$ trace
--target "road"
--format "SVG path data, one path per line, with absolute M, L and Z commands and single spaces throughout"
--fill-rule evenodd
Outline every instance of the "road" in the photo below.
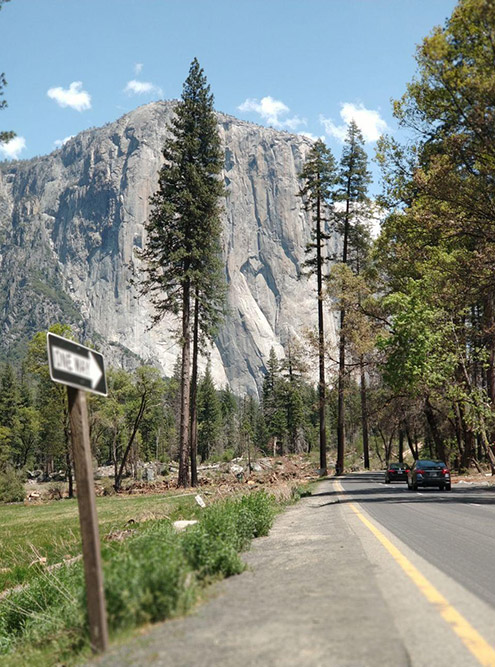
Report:
M 369 559 L 375 567 L 375 575 L 386 603 L 391 611 L 412 665 L 446 664 L 457 665 L 479 664 L 495 667 L 495 489 L 454 485 L 451 492 L 428 489 L 409 491 L 405 483 L 385 484 L 383 474 L 377 473 L 344 476 L 333 484 L 339 495 L 340 507 L 351 528 L 359 537 Z
M 408 490 L 405 483 L 384 484 L 382 473 L 349 476 L 342 481 L 345 492 L 358 502 L 368 514 L 426 560 L 440 569 L 495 609 L 495 491 L 488 488 L 471 488 L 454 484 L 452 492 L 441 492 L 434 488 L 422 489 L 416 492 Z
M 282 667 L 487 667 L 495 667 L 495 491 L 455 487 L 451 493 L 432 490 L 409 492 L 404 484 L 384 485 L 382 474 L 357 474 L 323 480 L 310 496 L 285 510 L 277 519 L 268 537 L 257 539 L 245 555 L 248 571 L 213 585 L 207 601 L 189 615 L 160 624 L 116 647 L 92 663 L 103 667 Z

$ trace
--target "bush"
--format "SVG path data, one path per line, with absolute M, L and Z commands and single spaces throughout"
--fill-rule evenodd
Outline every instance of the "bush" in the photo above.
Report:
M 22 502 L 25 497 L 25 491 L 23 482 L 19 473 L 18 473 L 12 469 L 8 469 L 0 474 L 0 502 L 8 503 L 13 502 Z
M 272 524 L 275 513 L 275 504 L 273 499 L 262 491 L 236 500 L 228 500 L 208 507 L 204 512 L 200 523 L 188 530 L 183 537 L 183 547 L 186 557 L 192 568 L 196 570 L 200 577 L 215 575 L 229 576 L 242 572 L 245 566 L 237 553 L 247 548 L 252 538 L 267 534 Z
M 51 500 L 62 500 L 64 496 L 65 485 L 61 482 L 56 482 L 48 485 L 48 498 Z
M 109 627 L 113 631 L 163 619 L 175 613 L 186 610 L 195 593 L 188 588 L 192 580 L 189 567 L 184 563 L 180 540 L 168 521 L 151 522 L 145 529 L 109 554 L 104 571 L 105 589 Z

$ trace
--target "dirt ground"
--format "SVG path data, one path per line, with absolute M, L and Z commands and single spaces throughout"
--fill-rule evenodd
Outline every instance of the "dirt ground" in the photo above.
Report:
M 198 493 L 208 496 L 225 496 L 249 490 L 263 488 L 277 496 L 289 496 L 294 486 L 318 479 L 318 471 L 315 465 L 306 455 L 291 455 L 274 458 L 260 458 L 249 465 L 247 459 L 240 459 L 198 467 Z M 170 464 L 166 475 L 158 475 L 151 481 L 129 477 L 124 480 L 120 495 L 148 495 L 182 491 L 190 493 L 192 489 L 182 489 L 177 486 L 177 466 Z M 48 482 L 40 483 L 29 479 L 26 485 L 26 504 L 39 503 L 68 497 L 68 484 L 64 482 Z M 114 494 L 112 477 L 102 477 L 96 474 L 95 487 L 97 496 Z

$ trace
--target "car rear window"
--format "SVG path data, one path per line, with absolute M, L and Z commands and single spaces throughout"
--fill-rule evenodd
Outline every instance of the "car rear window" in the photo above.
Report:
M 445 467 L 445 464 L 441 462 L 435 461 L 430 461 L 427 460 L 423 461 L 418 461 L 418 467 L 434 469 L 441 468 Z

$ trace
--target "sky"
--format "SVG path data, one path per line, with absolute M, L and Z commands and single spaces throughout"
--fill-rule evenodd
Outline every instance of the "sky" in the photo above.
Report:
M 401 97 L 416 71 L 415 48 L 435 25 L 443 25 L 457 3 L 453 0 L 10 0 L 0 10 L 0 72 L 4 72 L 8 84 L 3 94 L 9 106 L 0 111 L 0 130 L 14 130 L 18 136 L 8 144 L 0 145 L 0 160 L 21 159 L 47 154 L 81 131 L 109 123 L 137 107 L 159 99 L 179 99 L 192 59 L 197 57 L 206 74 L 218 110 L 248 121 L 324 139 L 339 160 L 348 121 L 353 118 L 362 130 L 370 158 L 381 132 L 398 136 L 390 101 Z M 379 176 L 374 167 L 375 187 Z

